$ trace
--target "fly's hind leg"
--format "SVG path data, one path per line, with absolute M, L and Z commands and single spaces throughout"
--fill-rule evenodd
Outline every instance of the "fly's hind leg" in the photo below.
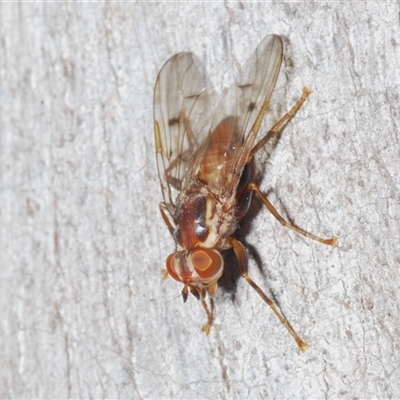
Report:
M 265 145 L 268 141 L 274 137 L 279 134 L 279 133 L 288 122 L 293 118 L 296 113 L 300 108 L 307 98 L 312 92 L 311 89 L 303 88 L 302 96 L 300 98 L 290 110 L 273 126 L 270 130 L 252 149 L 249 154 L 248 163 L 254 157 L 255 153 Z
M 287 320 L 278 310 L 276 306 L 273 302 L 252 279 L 248 276 L 247 259 L 246 251 L 242 243 L 235 239 L 231 238 L 231 244 L 237 258 L 241 274 L 246 280 L 265 302 L 269 305 L 280 321 L 285 327 L 295 340 L 301 351 L 305 351 L 309 345 L 300 338 L 291 326 Z
M 246 189 L 248 192 L 252 191 L 256 192 L 266 207 L 272 214 L 282 225 L 291 229 L 307 237 L 325 244 L 337 247 L 338 243 L 337 238 L 324 239 L 310 233 L 292 224 L 284 219 L 277 211 L 267 198 L 260 190 L 257 185 L 253 183 L 249 183 Z M 248 161 L 249 163 L 251 161 L 257 151 L 265 145 L 269 140 L 277 135 L 296 113 L 300 108 L 307 98 L 312 92 L 308 88 L 303 88 L 302 96 L 300 98 L 295 104 L 272 128 L 252 149 L 249 154 Z

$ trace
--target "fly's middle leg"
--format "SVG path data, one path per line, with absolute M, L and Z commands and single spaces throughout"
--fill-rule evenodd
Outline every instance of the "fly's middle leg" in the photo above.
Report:
M 304 236 L 312 239 L 319 242 L 329 245 L 333 247 L 338 247 L 338 239 L 334 237 L 334 238 L 325 239 L 318 236 L 312 234 L 294 225 L 288 221 L 283 218 L 268 199 L 261 191 L 258 186 L 254 183 L 249 183 L 246 188 L 246 191 L 254 191 L 259 197 L 263 203 L 274 217 L 278 220 L 281 225 L 293 230 L 300 234 Z

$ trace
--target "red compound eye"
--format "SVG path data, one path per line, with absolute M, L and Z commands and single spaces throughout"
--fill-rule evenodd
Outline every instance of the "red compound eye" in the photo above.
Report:
M 179 262 L 179 259 L 176 258 L 174 254 L 170 254 L 167 258 L 166 263 L 166 267 L 169 274 L 172 278 L 179 282 L 182 282 L 181 278 L 179 276 L 176 271 L 176 267 Z
M 193 267 L 201 278 L 206 279 L 218 279 L 222 273 L 223 265 L 223 259 L 221 255 L 218 251 L 206 248 L 198 248 L 193 251 L 191 255 L 191 259 Z

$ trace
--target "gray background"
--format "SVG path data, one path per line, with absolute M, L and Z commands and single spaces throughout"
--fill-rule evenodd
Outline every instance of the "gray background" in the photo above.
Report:
M 0 362 L 0 397 L 193 398 L 400 398 L 399 339 L 399 174 L 400 160 L 399 133 L 400 42 L 399 3 L 379 2 L 335 3 L 162 3 L 77 4 L 65 3 L 0 3 Z M 263 207 L 251 213 L 244 240 L 256 250 L 250 260 L 250 274 L 279 304 L 284 314 L 311 348 L 302 354 L 275 316 L 243 279 L 234 276 L 227 288 L 219 291 L 215 303 L 215 324 L 209 338 L 199 331 L 206 318 L 200 304 L 192 297 L 183 305 L 178 283 L 162 277 L 165 258 L 173 249 L 173 242 L 157 210 L 161 195 L 155 168 L 152 113 L 152 93 L 156 76 L 163 63 L 177 51 L 193 51 L 201 62 L 215 102 L 232 82 L 238 68 L 269 32 L 285 36 L 286 67 L 281 72 L 287 83 L 277 89 L 276 97 L 285 99 L 271 115 L 275 119 L 297 99 L 304 85 L 314 92 L 285 131 L 269 159 L 260 153 L 261 170 L 265 170 L 261 186 L 279 210 L 298 225 L 319 235 L 340 237 L 340 248 L 332 249 L 283 229 Z

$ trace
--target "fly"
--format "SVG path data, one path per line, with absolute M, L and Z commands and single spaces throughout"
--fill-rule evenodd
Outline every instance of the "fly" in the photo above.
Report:
M 167 61 L 158 74 L 154 94 L 154 128 L 157 165 L 163 198 L 160 207 L 162 217 L 175 241 L 175 251 L 166 258 L 166 270 L 173 279 L 183 284 L 182 296 L 185 302 L 190 293 L 200 300 L 207 315 L 207 322 L 202 328 L 208 335 L 214 318 L 206 301 L 207 294 L 212 298 L 217 293 L 218 281 L 224 270 L 224 260 L 220 252 L 232 248 L 238 260 L 241 275 L 270 307 L 295 340 L 302 352 L 309 346 L 297 334 L 275 305 L 249 276 L 247 253 L 243 244 L 232 236 L 249 208 L 253 192 L 257 195 L 274 217 L 283 225 L 307 237 L 331 246 L 337 247 L 337 238 L 324 239 L 307 232 L 284 219 L 252 180 L 252 160 L 257 151 L 278 134 L 299 109 L 310 94 L 310 90 L 304 88 L 301 97 L 287 113 L 256 143 L 256 139 L 265 114 L 268 109 L 281 66 L 283 51 L 282 39 L 277 35 L 269 35 L 259 45 L 240 71 L 233 86 L 229 89 L 213 113 L 205 81 L 198 69 L 191 53 L 184 52 L 176 54 Z

